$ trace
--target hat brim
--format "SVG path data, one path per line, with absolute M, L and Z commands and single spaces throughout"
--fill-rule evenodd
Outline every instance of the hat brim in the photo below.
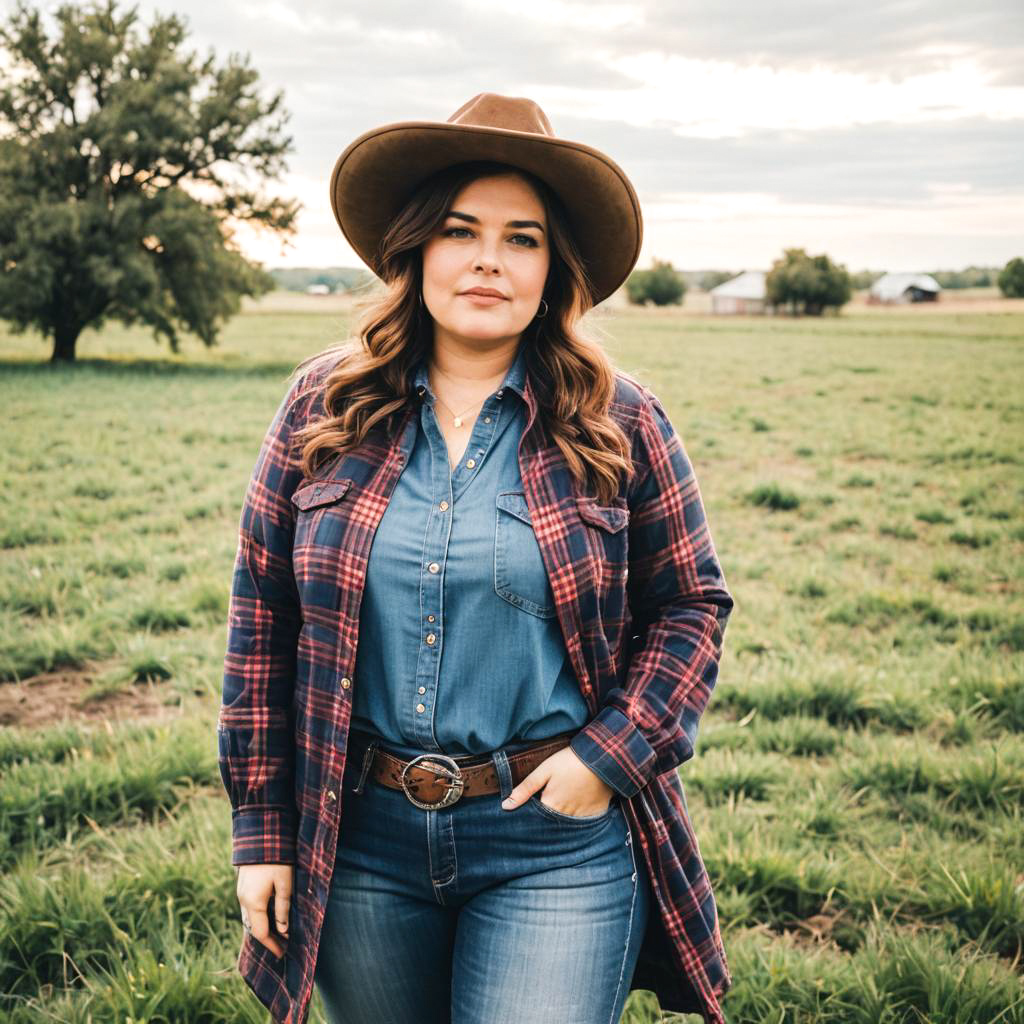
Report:
M 606 155 L 582 143 L 540 136 L 534 133 L 469 125 L 414 121 L 383 125 L 358 136 L 339 156 L 331 174 L 329 188 L 332 209 L 343 234 L 357 254 L 379 275 L 375 257 L 379 239 L 419 182 L 437 170 L 468 160 L 496 160 L 526 169 L 550 185 L 564 205 L 594 291 L 594 304 L 608 297 L 623 284 L 639 257 L 643 230 L 640 206 L 635 190 L 622 169 Z

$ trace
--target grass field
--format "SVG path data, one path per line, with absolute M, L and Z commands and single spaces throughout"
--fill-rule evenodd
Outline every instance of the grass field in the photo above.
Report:
M 715 888 L 735 985 L 723 1003 L 730 1022 L 894 1024 L 1024 1022 L 1024 473 L 1024 310 L 861 310 L 825 319 L 737 318 L 617 310 L 599 322 L 612 358 L 661 396 L 695 465 L 720 559 L 735 600 L 719 679 L 694 758 L 680 769 L 690 809 Z M 212 352 L 190 338 L 173 357 L 143 332 L 113 327 L 82 336 L 77 366 L 52 368 L 40 338 L 0 335 L 0 390 L 5 420 L 0 506 L 0 1019 L 12 1022 L 262 1022 L 268 1017 L 234 970 L 241 935 L 230 853 L 230 812 L 217 772 L 215 731 L 237 515 L 256 452 L 295 361 L 344 335 L 349 314 L 301 306 L 239 315 Z M 650 998 L 634 992 L 623 1024 L 658 1021 Z

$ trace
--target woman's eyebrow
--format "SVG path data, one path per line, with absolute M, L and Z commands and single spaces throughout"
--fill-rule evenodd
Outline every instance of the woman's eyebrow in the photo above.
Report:
M 517 228 L 530 227 L 534 227 L 544 233 L 544 228 L 540 223 L 534 220 L 513 220 L 506 223 L 506 227 L 513 227 Z M 478 218 L 468 214 L 456 211 L 449 211 L 447 217 L 453 217 L 473 223 L 480 223 Z

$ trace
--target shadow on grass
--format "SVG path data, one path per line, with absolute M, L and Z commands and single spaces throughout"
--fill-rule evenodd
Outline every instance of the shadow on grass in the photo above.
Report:
M 0 373 L 7 377 L 36 378 L 42 373 L 60 374 L 72 377 L 87 375 L 109 379 L 148 377 L 174 377 L 181 376 L 199 379 L 218 378 L 288 378 L 298 361 L 199 363 L 168 358 L 82 358 L 69 363 L 54 363 L 47 360 L 0 360 Z

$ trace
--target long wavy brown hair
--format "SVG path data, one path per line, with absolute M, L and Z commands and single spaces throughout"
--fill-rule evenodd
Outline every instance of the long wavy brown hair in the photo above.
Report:
M 422 278 L 422 245 L 440 229 L 460 190 L 475 179 L 514 172 L 534 188 L 545 210 L 551 247 L 550 267 L 543 294 L 549 308 L 545 317 L 535 317 L 521 335 L 527 373 L 538 404 L 538 417 L 547 437 L 559 447 L 579 488 L 608 504 L 618 493 L 621 473 L 630 478 L 633 472 L 629 441 L 608 413 L 615 386 L 615 368 L 599 343 L 581 326 L 581 318 L 593 305 L 593 292 L 561 202 L 545 182 L 520 168 L 489 161 L 475 161 L 447 167 L 422 181 L 382 237 L 378 249 L 378 268 L 385 285 L 384 292 L 365 301 L 354 335 L 302 361 L 291 374 L 294 382 L 312 364 L 342 356 L 322 381 L 324 414 L 295 432 L 294 441 L 301 449 L 299 463 L 307 480 L 315 478 L 320 465 L 342 452 L 359 446 L 376 423 L 383 422 L 388 432 L 413 398 L 412 380 L 416 365 L 432 351 L 434 321 L 420 301 Z

